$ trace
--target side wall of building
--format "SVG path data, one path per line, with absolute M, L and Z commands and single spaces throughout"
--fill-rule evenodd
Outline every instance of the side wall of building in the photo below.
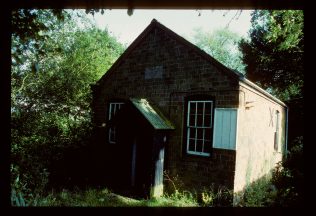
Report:
M 285 134 L 286 108 L 284 107 L 255 90 L 246 86 L 245 84 L 241 84 L 240 104 L 238 112 L 236 155 L 236 171 L 234 185 L 234 192 L 241 192 L 248 185 L 264 176 L 268 175 L 278 162 L 282 160 L 282 156 L 285 149 Z M 275 148 L 275 132 L 278 131 L 276 136 L 277 150 Z
M 126 99 L 135 97 L 138 98 L 146 98 L 152 106 L 158 108 L 174 125 L 176 129 L 171 132 L 167 142 L 165 157 L 165 168 L 169 173 L 170 177 L 176 177 L 188 188 L 197 189 L 210 186 L 212 183 L 224 185 L 232 189 L 233 185 L 235 164 L 235 150 L 213 149 L 210 157 L 187 155 L 183 153 L 184 143 L 183 134 L 186 115 L 185 110 L 185 97 L 191 95 L 204 94 L 215 98 L 215 108 L 237 108 L 239 101 L 238 81 L 229 76 L 191 49 L 176 40 L 160 29 L 156 28 L 143 39 L 120 64 L 112 71 L 107 76 L 99 90 L 95 93 L 93 102 L 94 118 L 94 122 L 100 128 L 99 133 L 101 145 L 107 145 L 105 140 L 102 139 L 103 135 L 102 125 L 106 125 L 106 118 L 109 99 L 110 100 L 114 98 Z M 112 147 L 113 149 L 108 151 L 115 151 L 116 147 Z M 117 147 L 118 152 L 123 150 Z

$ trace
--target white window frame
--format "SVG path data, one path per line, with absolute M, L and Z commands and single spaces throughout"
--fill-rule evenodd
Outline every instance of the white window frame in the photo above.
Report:
M 213 109 L 214 109 L 212 100 L 190 100 L 189 102 L 188 100 L 187 120 L 186 128 L 187 132 L 186 151 L 188 154 L 204 156 L 210 156 L 210 152 L 204 152 L 204 144 L 206 139 L 205 138 L 205 129 L 210 129 L 212 134 L 213 130 Z M 210 124 L 210 126 L 204 126 L 205 110 L 205 104 L 207 103 L 211 103 Z M 202 123 L 203 126 L 197 126 L 197 111 L 198 103 L 203 103 L 203 115 L 202 113 L 203 118 Z M 197 145 L 197 131 L 200 129 L 204 130 L 203 131 L 202 146 L 202 152 L 196 151 Z M 192 140 L 192 138 L 190 138 L 190 131 L 193 127 L 194 128 L 196 129 L 194 142 L 195 140 L 195 151 L 190 151 L 189 148 L 190 139 Z M 195 119 L 194 126 L 190 125 L 190 114 L 191 104 L 192 104 L 195 103 Z M 210 145 L 212 145 L 212 141 L 210 137 L 209 141 Z M 213 146 L 210 146 L 210 150 L 211 148 Z
M 122 105 L 124 105 L 124 103 L 122 102 L 110 102 L 109 104 L 108 119 L 109 121 L 114 117 L 117 112 L 117 111 L 121 109 Z M 116 144 L 116 128 L 114 127 L 110 127 L 108 133 L 108 142 L 112 144 Z

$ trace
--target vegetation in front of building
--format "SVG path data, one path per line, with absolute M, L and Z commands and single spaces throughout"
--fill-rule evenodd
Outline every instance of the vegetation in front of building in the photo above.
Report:
M 272 171 L 272 178 L 263 178 L 253 183 L 246 188 L 244 192 L 241 200 L 238 204 L 238 206 L 253 207 L 302 207 L 304 195 L 303 190 L 304 181 L 303 174 L 303 137 L 298 137 L 292 142 L 293 148 L 288 153 L 286 158 L 283 162 L 279 163 L 277 167 Z
M 228 201 L 232 195 L 230 191 L 224 188 L 206 188 L 199 192 L 188 192 L 181 188 L 181 182 L 175 183 L 175 179 L 169 176 L 173 189 L 160 198 L 147 200 L 137 200 L 121 196 L 103 187 L 90 187 L 91 181 L 81 174 L 89 171 L 89 147 L 93 149 L 93 137 L 90 116 L 90 84 L 98 80 L 122 53 L 125 48 L 106 30 L 100 30 L 87 20 L 86 15 L 77 11 L 20 9 L 12 11 L 12 23 L 11 54 L 12 58 L 11 75 L 11 182 L 11 205 L 16 206 L 229 206 Z M 243 54 L 246 75 L 266 89 L 271 88 L 271 92 L 283 99 L 290 99 L 302 96 L 303 77 L 302 68 L 304 36 L 302 32 L 303 12 L 290 11 L 258 12 L 253 14 L 251 41 L 243 41 L 240 46 Z M 295 140 L 287 159 L 274 170 L 272 181 L 264 180 L 255 183 L 247 188 L 240 206 L 301 206 L 303 202 L 303 185 L 302 152 L 303 140 L 301 136 Z M 295 16 L 296 24 L 291 26 L 288 20 Z M 262 68 L 268 68 L 267 73 L 259 74 Z M 81 164 L 71 164 L 71 161 L 79 161 Z M 288 31 L 282 31 L 282 25 Z M 80 22 L 83 28 L 77 27 Z M 259 22 L 261 18 L 267 22 Z M 277 64 L 273 59 L 277 56 Z M 68 170 L 74 170 L 71 174 Z
M 135 199 L 126 197 L 118 194 L 106 188 L 89 188 L 85 189 L 75 188 L 71 190 L 67 189 L 63 189 L 59 191 L 52 190 L 48 193 L 36 194 L 29 196 L 25 196 L 22 192 L 12 191 L 11 200 L 13 206 L 93 206 L 116 207 L 165 207 L 169 206 L 178 207 L 228 207 L 232 206 L 232 191 L 222 187 L 216 189 L 212 186 L 199 192 L 190 192 L 182 189 L 183 183 L 176 177 L 170 177 L 167 171 L 165 173 L 165 180 L 171 187 L 166 191 L 162 197 L 150 199 Z M 302 137 L 298 137 L 294 142 L 292 150 L 288 153 L 287 158 L 284 162 L 279 164 L 272 172 L 272 178 L 263 178 L 253 183 L 246 188 L 237 206 L 242 207 L 299 207 L 303 206 L 303 142 Z

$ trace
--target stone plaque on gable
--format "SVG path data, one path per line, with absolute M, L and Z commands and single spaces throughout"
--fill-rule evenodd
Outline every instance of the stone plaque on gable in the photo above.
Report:
M 163 66 L 153 66 L 155 67 L 150 67 L 145 69 L 145 79 L 161 79 L 162 77 L 163 70 Z

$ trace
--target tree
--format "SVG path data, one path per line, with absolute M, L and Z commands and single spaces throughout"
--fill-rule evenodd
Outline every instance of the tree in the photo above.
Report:
M 67 149 L 74 149 L 86 144 L 85 135 L 90 132 L 90 84 L 98 80 L 120 55 L 124 49 L 106 30 L 99 30 L 91 23 L 83 12 L 63 11 L 68 14 L 64 21 L 57 19 L 45 10 L 35 10 L 34 13 L 38 15 L 33 22 L 51 23 L 50 27 L 43 31 L 39 31 L 40 38 L 33 35 L 28 41 L 22 52 L 15 52 L 20 48 L 21 38 L 19 34 L 12 34 L 12 40 L 11 101 L 11 150 L 12 162 L 11 166 L 12 182 L 12 188 L 19 192 L 26 194 L 30 197 L 34 193 L 42 193 L 49 180 L 49 176 L 52 172 L 52 164 L 62 158 Z M 34 47 L 34 43 L 38 43 L 38 47 Z M 45 40 L 40 36 L 45 35 Z
M 244 65 L 241 59 L 241 53 L 238 49 L 238 43 L 240 39 L 241 39 L 239 35 L 225 28 L 223 29 L 219 29 L 211 33 L 209 32 L 204 32 L 200 29 L 196 29 L 194 37 L 195 44 L 213 57 L 228 67 L 239 71 L 240 72 L 244 73 Z
M 77 108 L 83 106 L 88 107 L 89 99 L 85 98 L 89 93 L 89 84 L 94 83 L 111 65 L 123 51 L 123 46 L 115 41 L 117 40 L 110 36 L 107 30 L 102 31 L 96 28 L 87 18 L 85 14 L 81 13 L 81 18 L 76 17 L 74 13 L 68 12 L 69 17 L 66 23 L 63 23 L 51 20 L 52 17 L 46 17 L 48 23 L 54 23 L 51 28 L 40 35 L 45 35 L 45 40 L 37 41 L 41 51 L 37 49 L 33 50 L 33 45 L 31 41 L 26 50 L 17 56 L 15 54 L 20 45 L 20 37 L 13 34 L 12 37 L 12 102 L 11 107 L 16 111 L 26 106 L 29 110 L 36 105 L 36 109 L 45 107 L 47 109 L 50 107 L 55 110 L 64 106 L 75 105 Z M 39 10 L 38 14 L 43 14 L 42 10 Z M 41 53 L 44 49 L 46 53 Z M 20 62 L 18 59 L 24 59 Z M 76 23 L 80 23 L 81 27 Z
M 41 53 L 45 52 L 40 48 L 40 42 L 45 40 L 49 37 L 44 33 L 55 27 L 58 23 L 62 23 L 67 20 L 69 20 L 69 13 L 60 9 L 46 10 L 22 9 L 15 9 L 17 10 L 12 10 L 11 23 L 12 39 L 14 39 L 16 43 L 11 47 L 13 47 L 12 51 L 13 63 L 19 63 L 24 61 L 23 54 L 25 52 L 34 52 L 36 51 Z M 49 20 L 49 22 L 46 21 Z
M 246 76 L 250 79 L 277 96 L 281 99 L 286 100 L 294 98 L 302 97 L 303 79 L 304 36 L 303 31 L 304 20 L 303 11 L 297 10 L 285 10 L 271 11 L 263 10 L 261 11 L 253 11 L 251 21 L 253 23 L 249 32 L 250 40 L 243 39 L 240 43 L 239 46 L 243 54 L 242 59 L 246 66 Z

